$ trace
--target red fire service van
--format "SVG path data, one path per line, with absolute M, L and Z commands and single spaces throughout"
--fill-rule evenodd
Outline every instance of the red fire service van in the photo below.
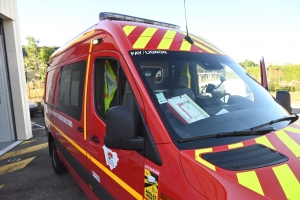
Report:
M 272 97 L 268 91 L 265 69 L 262 61 L 262 84 L 258 83 L 255 79 L 226 54 L 203 38 L 181 31 L 177 25 L 114 13 L 100 13 L 100 21 L 57 50 L 51 57 L 48 65 L 45 88 L 45 118 L 50 152 L 54 170 L 59 175 L 67 169 L 90 199 L 136 199 L 145 200 L 214 199 L 284 199 L 295 200 L 300 198 L 300 122 L 297 115 L 291 114 L 289 94 L 283 91 L 278 92 L 277 99 Z

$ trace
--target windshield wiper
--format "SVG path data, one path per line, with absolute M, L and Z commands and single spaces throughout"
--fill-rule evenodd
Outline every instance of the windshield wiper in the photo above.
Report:
M 270 121 L 270 122 L 262 124 L 261 125 L 250 128 L 250 130 L 254 130 L 259 129 L 263 127 L 271 125 L 279 122 L 286 121 L 290 121 L 289 125 L 290 124 L 294 122 L 298 119 L 298 116 L 294 114 L 293 115 L 287 116 L 285 116 L 285 117 Z
M 275 129 L 269 125 L 273 125 L 272 124 L 284 121 L 290 121 L 289 125 L 298 119 L 298 116 L 296 115 L 289 115 L 291 116 L 281 118 L 274 120 L 271 121 L 267 123 L 262 124 L 258 126 L 252 127 L 252 128 L 239 131 L 225 132 L 209 135 L 199 136 L 188 138 L 178 140 L 179 143 L 185 142 L 202 139 L 213 138 L 229 137 L 238 136 L 244 136 L 259 135 L 263 135 L 272 131 L 275 131 Z
M 270 132 L 276 130 L 272 127 L 266 127 L 258 130 L 253 130 L 249 129 L 238 131 L 225 132 L 221 132 L 216 134 L 209 135 L 199 136 L 188 138 L 178 140 L 179 143 L 185 142 L 202 139 L 213 138 L 231 137 L 236 136 L 244 136 L 259 135 L 263 135 Z

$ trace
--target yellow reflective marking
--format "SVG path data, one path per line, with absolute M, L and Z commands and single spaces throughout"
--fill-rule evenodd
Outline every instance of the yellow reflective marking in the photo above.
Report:
M 31 142 L 35 142 L 37 140 L 26 140 L 28 141 L 23 141 L 21 144 L 21 145 L 30 143 Z
M 296 157 L 300 157 L 300 145 L 296 142 L 282 130 L 275 132 L 278 138 L 293 152 Z
M 40 150 L 41 149 L 48 147 L 48 143 L 46 142 L 44 143 L 30 147 L 19 150 L 14 151 L 7 153 L 0 157 L 0 160 L 3 160 L 9 158 L 14 157 L 28 153 Z
M 300 122 L 298 121 L 296 121 L 295 124 L 300 125 Z
M 194 42 L 194 44 L 202 49 L 203 49 L 208 52 L 212 54 L 216 54 L 217 53 L 213 51 L 200 44 L 196 42 Z
M 46 118 L 45 119 L 52 125 L 50 126 L 54 126 L 52 127 L 61 134 L 64 138 L 68 140 L 68 142 L 69 142 L 78 150 L 83 154 L 86 156 L 86 151 L 77 144 L 71 139 L 66 135 L 58 128 L 49 120 Z
M 263 137 L 255 138 L 256 143 L 264 145 L 272 149 L 277 150 L 275 148 L 270 142 L 266 136 L 261 136 Z
M 157 48 L 158 49 L 169 49 L 172 43 L 177 32 L 172 30 L 168 30 L 163 37 L 163 38 Z
M 190 35 L 189 35 L 191 38 L 196 40 L 204 44 L 212 49 L 217 52 L 221 54 L 222 55 L 227 55 L 225 53 L 215 47 L 208 43 L 204 40 L 194 36 Z
M 286 164 L 275 167 L 273 167 L 273 170 L 283 190 L 285 194 L 287 199 L 292 200 L 294 200 L 299 199 L 300 195 L 300 184 L 296 177 L 290 168 L 287 164 Z
M 131 34 L 130 33 L 138 26 L 132 26 L 126 25 L 128 26 L 124 26 L 123 29 L 123 30 L 127 36 Z
M 228 148 L 231 149 L 235 148 L 242 147 L 244 146 L 242 142 L 239 143 L 228 145 Z
M 135 48 L 145 48 L 148 43 L 154 34 L 158 29 L 159 28 L 155 28 L 149 27 L 145 29 L 141 35 L 134 44 L 133 47 L 133 48 L 137 49 Z
M 0 190 L 3 186 L 4 187 L 5 184 L 1 185 L 0 186 Z
M 183 39 L 180 49 L 181 50 L 186 51 L 190 51 L 191 48 L 191 44 L 184 39 Z
M 195 159 L 202 164 L 211 169 L 215 171 L 216 171 L 216 167 L 212 164 L 203 159 L 201 159 L 203 158 L 199 155 L 203 153 L 211 152 L 213 151 L 212 148 L 205 148 L 207 149 L 203 149 L 195 150 Z
M 84 131 L 84 140 L 86 140 L 86 118 L 87 102 L 87 91 L 88 85 L 89 71 L 90 61 L 90 57 L 91 55 L 89 54 L 88 57 L 87 65 L 86 70 L 85 85 L 84 100 L 84 129 L 83 127 Z M 91 40 L 90 45 L 89 52 L 90 53 L 91 53 L 93 44 L 92 41 L 94 40 Z
M 60 49 L 59 49 L 52 54 L 49 59 L 50 60 L 56 55 L 60 53 L 69 47 L 78 42 L 92 35 L 93 33 L 94 35 L 95 30 L 94 30 L 87 32 L 77 38 L 76 38 L 72 41 L 71 41 L 64 46 Z
M 89 160 L 91 159 L 91 156 L 88 152 L 86 155 Z
M 33 158 L 30 158 L 23 160 L 13 163 L 8 164 L 1 167 L 0 168 L 0 175 L 1 175 L 12 172 L 19 170 L 27 166 L 35 157 L 31 157 Z
M 250 172 L 245 172 L 237 173 L 237 178 L 239 183 L 244 186 L 250 189 L 255 192 L 264 196 L 264 192 L 263 191 L 259 180 L 255 171 L 248 171 Z
M 91 161 L 97 166 L 110 177 L 115 181 L 122 187 L 127 191 L 136 199 L 143 199 L 143 197 L 137 192 L 127 184 L 121 179 L 100 163 L 100 162 L 91 156 Z
M 212 49 L 217 52 L 221 54 L 222 55 L 226 55 L 226 54 L 212 45 L 208 43 L 203 39 L 198 38 L 200 37 L 194 37 L 196 36 L 189 35 L 192 39 L 204 44 Z M 181 33 L 185 35 L 187 34 L 184 32 L 179 32 Z
M 295 133 L 300 133 L 300 129 L 291 127 L 290 126 L 285 128 L 284 129 L 284 130 L 289 131 Z
M 143 199 L 143 197 L 137 192 L 117 176 L 114 174 L 88 153 L 74 142 L 59 129 L 49 120 L 46 118 L 45 118 L 51 125 L 52 126 L 64 137 L 77 149 L 89 159 L 94 163 L 104 172 L 110 177 L 114 180 L 128 192 L 137 199 Z

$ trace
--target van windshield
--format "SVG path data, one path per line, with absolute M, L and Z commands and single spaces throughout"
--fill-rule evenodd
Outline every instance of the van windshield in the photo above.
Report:
M 193 137 L 209 135 L 225 132 L 245 130 L 259 125 L 289 115 L 289 113 L 279 105 L 270 94 L 241 67 L 229 57 L 220 55 L 189 52 L 159 51 L 130 51 L 129 53 L 143 80 L 150 96 L 156 108 L 169 132 L 171 137 L 176 145 L 182 149 L 195 148 L 202 148 L 222 145 L 241 141 L 258 136 L 252 136 L 215 138 L 211 138 L 183 143 L 177 142 L 180 140 Z M 275 130 L 281 129 L 290 122 L 281 122 L 272 125 Z

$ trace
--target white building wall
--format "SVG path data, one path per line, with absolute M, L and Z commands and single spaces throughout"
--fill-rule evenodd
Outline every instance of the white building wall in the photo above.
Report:
M 16 18 L 15 15 L 17 12 L 16 5 L 16 1 L 14 0 L 0 0 L 0 17 L 1 15 L 1 14 L 7 18 L 11 19 L 15 19 Z
M 17 4 L 16 0 L 0 0 L 0 17 L 3 21 L 6 47 L 7 55 L 8 67 L 10 78 L 11 91 L 12 95 L 13 110 L 15 121 L 17 140 L 26 140 L 32 137 L 31 121 L 29 112 L 27 91 L 26 86 L 26 81 L 24 67 L 21 42 L 17 10 Z

